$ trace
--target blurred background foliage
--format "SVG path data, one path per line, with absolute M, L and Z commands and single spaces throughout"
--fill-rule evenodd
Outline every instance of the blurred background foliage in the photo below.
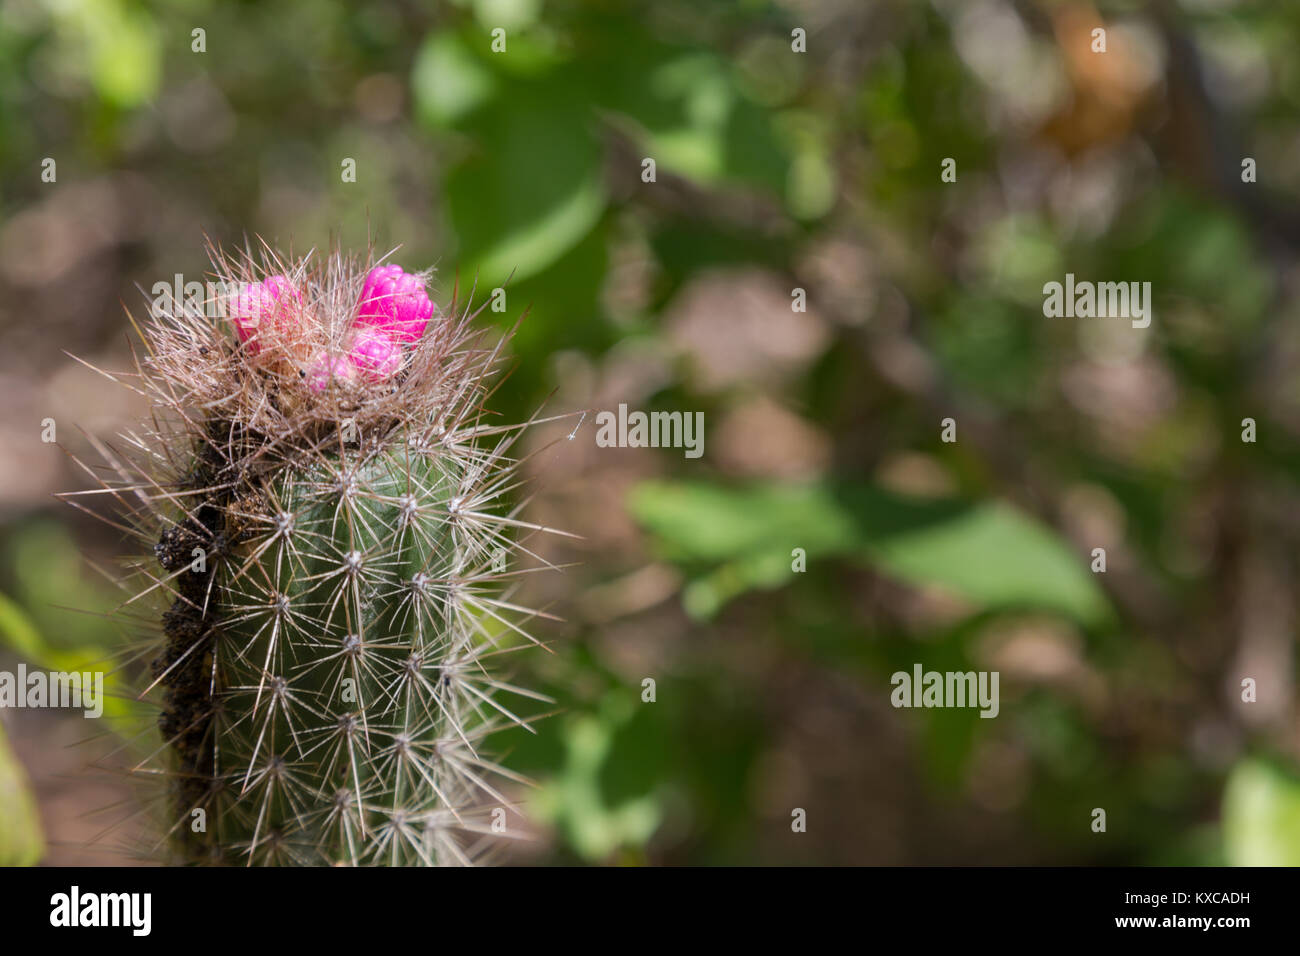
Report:
M 64 353 L 113 369 L 129 366 L 127 309 L 143 314 L 142 288 L 205 277 L 204 235 L 236 246 L 257 235 L 282 248 L 400 246 L 397 262 L 439 265 L 438 295 L 506 286 L 508 310 L 482 317 L 504 331 L 527 309 L 495 407 L 506 418 L 618 407 L 705 412 L 705 451 L 597 448 L 592 417 L 537 427 L 529 441 L 530 518 L 583 535 L 577 542 L 529 541 L 564 572 L 530 576 L 520 598 L 564 619 L 536 627 L 554 653 L 519 655 L 516 679 L 558 699 L 537 732 L 502 735 L 507 764 L 531 775 L 529 836 L 508 858 L 538 863 L 1300 863 L 1295 584 L 1300 526 L 1300 167 L 1289 161 L 1300 138 L 1300 6 L 1231 0 L 1090 4 L 1068 0 L 466 0 L 430 3 L 0 0 L 0 507 L 0 660 L 68 670 L 106 660 L 128 635 L 101 615 L 120 601 L 110 582 L 122 535 L 49 497 L 89 482 L 40 431 L 53 417 L 61 445 L 77 454 L 146 411 Z M 121 684 L 101 731 L 60 712 L 4 712 L 10 747 L 0 746 L 0 854 L 5 862 L 124 862 L 141 848 L 95 813 L 135 799 L 110 772 L 148 739 L 148 721 Z M 1002 711 L 892 709 L 889 674 L 916 665 L 1001 672 Z M 1147 330 L 1120 320 L 1044 319 L 1041 286 L 1064 277 L 1152 283 L 1155 319 Z M 1243 157 L 1257 161 L 1258 183 L 1241 182 Z M 1107 29 L 1107 53 L 1090 51 L 1096 26 Z M 1258 701 L 1241 701 L 1242 678 L 1258 682 Z M 791 832 L 793 809 L 807 810 L 807 833 Z M 1106 573 L 1091 571 L 1093 548 L 1106 549 Z M 1257 422 L 1257 442 L 1241 441 L 1244 417 Z

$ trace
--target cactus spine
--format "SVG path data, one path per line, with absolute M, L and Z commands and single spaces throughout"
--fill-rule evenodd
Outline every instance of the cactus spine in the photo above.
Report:
M 134 517 L 137 533 L 154 553 L 136 566 L 151 593 L 164 595 L 161 651 L 152 661 L 152 687 L 162 692 L 160 718 L 170 782 L 168 846 L 185 862 L 302 865 L 352 864 L 417 865 L 472 862 L 490 842 L 492 810 L 510 807 L 498 778 L 519 779 L 485 755 L 483 738 L 506 723 L 528 724 L 498 697 L 528 693 L 499 679 L 490 666 L 502 652 L 528 646 L 520 609 L 500 595 L 510 531 L 530 527 L 497 507 L 511 486 L 509 452 L 520 428 L 483 425 L 482 402 L 500 350 L 482 348 L 470 328 L 474 315 L 438 312 L 424 295 L 425 279 L 389 265 L 367 270 L 337 253 L 321 266 L 215 257 L 217 318 L 173 303 L 147 327 L 136 385 L 159 409 L 145 432 L 128 436 L 129 454 L 105 448 L 120 479 L 109 486 Z

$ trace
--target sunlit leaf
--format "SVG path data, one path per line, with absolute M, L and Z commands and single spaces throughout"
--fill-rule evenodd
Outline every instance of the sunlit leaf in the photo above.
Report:
M 488 100 L 495 93 L 496 84 L 492 73 L 469 52 L 458 35 L 450 33 L 436 33 L 429 36 L 416 56 L 412 71 L 412 85 L 416 106 L 422 118 L 437 127 L 456 123 Z
M 601 151 L 593 131 L 593 120 L 573 103 L 571 90 L 561 82 L 531 85 L 510 97 L 509 109 L 492 109 L 472 125 L 480 147 L 448 176 L 445 186 L 448 206 L 462 246 L 460 260 L 464 269 L 477 269 L 484 282 L 501 283 L 509 277 L 520 281 L 548 267 L 580 242 L 599 220 L 607 201 L 601 169 Z
M 25 773 L 9 746 L 2 725 L 0 725 L 0 866 L 28 866 L 37 864 L 44 853 L 44 845 L 40 821 Z
M 1226 856 L 1229 864 L 1239 866 L 1300 866 L 1300 776 L 1262 758 L 1242 761 L 1232 772 L 1225 787 L 1222 808 L 1222 825 Z
M 912 499 L 869 486 L 771 485 L 734 489 L 698 484 L 644 483 L 635 490 L 629 503 L 634 515 L 655 534 L 666 556 L 701 571 L 686 593 L 688 610 L 705 618 L 732 597 L 752 587 L 777 587 L 792 578 L 793 549 L 802 548 L 810 560 L 830 556 L 850 556 L 866 561 L 887 574 L 912 584 L 939 586 L 983 608 L 1027 607 L 1053 610 L 1085 622 L 1095 622 L 1107 612 L 1107 604 L 1081 558 L 1040 524 L 1005 504 Z

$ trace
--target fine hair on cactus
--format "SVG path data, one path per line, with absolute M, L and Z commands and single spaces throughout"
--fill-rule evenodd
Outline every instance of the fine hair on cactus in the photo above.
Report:
M 142 552 L 127 568 L 136 585 L 124 605 L 135 618 L 156 607 L 158 638 L 136 656 L 146 698 L 158 704 L 156 758 L 137 767 L 166 809 L 158 847 L 172 860 L 197 864 L 272 865 L 432 865 L 476 862 L 498 848 L 502 816 L 519 812 L 506 792 L 525 780 L 492 758 L 486 740 L 497 729 L 534 722 L 511 698 L 547 699 L 513 684 L 502 671 L 505 654 L 541 644 L 528 630 L 534 612 L 511 600 L 522 574 L 550 566 L 526 544 L 541 528 L 522 520 L 514 445 L 527 424 L 495 425 L 487 408 L 508 334 L 489 346 L 470 306 L 437 308 L 426 292 L 427 274 L 338 252 L 287 261 L 268 249 L 227 254 L 212 249 L 217 296 L 208 303 L 155 303 L 131 374 L 103 373 L 149 398 L 151 419 L 116 442 L 95 441 L 112 474 L 92 493 L 114 498 Z

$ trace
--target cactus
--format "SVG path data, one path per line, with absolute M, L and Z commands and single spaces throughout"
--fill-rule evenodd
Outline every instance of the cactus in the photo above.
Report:
M 509 801 L 499 781 L 522 779 L 488 757 L 484 739 L 503 725 L 530 725 L 503 696 L 534 695 L 495 676 L 501 654 L 536 643 L 521 625 L 531 614 L 504 595 L 506 556 L 524 550 L 511 533 L 536 528 L 501 510 L 501 499 L 513 491 L 511 448 L 524 426 L 488 426 L 482 405 L 502 347 L 485 348 L 470 309 L 439 311 L 425 295 L 426 275 L 409 275 L 393 264 L 368 268 L 337 252 L 321 263 L 213 254 L 217 283 L 206 309 L 156 304 L 132 384 L 156 407 L 148 427 L 127 437 L 126 451 L 100 446 L 117 475 L 106 487 L 128 508 L 136 534 L 153 552 L 133 567 L 147 581 L 137 601 L 161 598 L 161 648 L 152 659 L 149 692 L 160 697 L 163 772 L 141 767 L 150 780 L 168 780 L 166 848 L 184 863 L 272 865 L 425 865 L 472 862 L 490 849 Z

